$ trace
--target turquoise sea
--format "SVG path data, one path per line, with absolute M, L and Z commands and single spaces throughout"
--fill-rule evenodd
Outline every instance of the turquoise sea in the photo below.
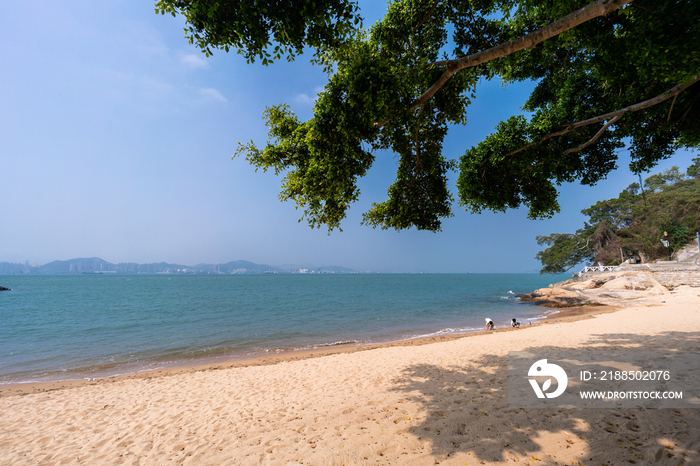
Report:
M 0 385 L 24 382 L 100 377 L 170 366 L 202 364 L 221 359 L 238 359 L 257 355 L 330 346 L 392 341 L 432 335 L 482 330 L 485 316 L 504 327 L 514 316 L 525 325 L 547 313 L 545 309 L 519 301 L 514 294 L 529 292 L 568 277 L 530 274 L 431 274 L 271 275 L 198 276 L 176 275 L 86 275 L 64 276 L 0 275 L 0 284 L 13 290 L 0 292 Z

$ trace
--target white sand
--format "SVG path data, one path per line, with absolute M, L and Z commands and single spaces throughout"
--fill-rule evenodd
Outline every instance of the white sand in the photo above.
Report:
M 163 377 L 122 380 L 22 396 L 0 397 L 0 465 L 117 464 L 150 465 L 190 464 L 197 465 L 301 464 L 310 465 L 423 465 L 522 464 L 549 465 L 700 464 L 700 409 L 632 409 L 622 410 L 508 409 L 506 405 L 506 352 L 517 350 L 535 351 L 545 347 L 615 349 L 630 347 L 652 350 L 678 349 L 700 351 L 700 289 L 684 289 L 645 300 L 644 305 L 581 320 L 476 336 L 420 346 L 389 347 L 267 365 L 189 372 Z

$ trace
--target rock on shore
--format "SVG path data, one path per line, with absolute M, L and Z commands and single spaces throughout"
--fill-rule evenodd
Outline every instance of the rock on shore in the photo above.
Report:
M 560 308 L 581 305 L 615 305 L 619 306 L 632 301 L 636 303 L 641 299 L 658 295 L 684 287 L 700 287 L 700 267 L 692 263 L 662 262 L 654 264 L 625 264 L 612 272 L 589 273 L 579 277 L 554 284 L 527 294 L 517 295 L 522 301 L 535 303 L 543 306 Z

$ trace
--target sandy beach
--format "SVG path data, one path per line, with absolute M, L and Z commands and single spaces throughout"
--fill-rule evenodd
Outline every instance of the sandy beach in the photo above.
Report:
M 299 354 L 95 380 L 24 386 L 1 387 L 0 403 L 0 465 L 119 464 L 142 465 L 192 464 L 197 465 L 404 465 L 540 464 L 545 465 L 700 464 L 700 409 L 508 409 L 506 377 L 508 351 L 542 351 L 554 348 L 575 349 L 585 353 L 608 349 L 700 351 L 700 288 L 680 287 L 674 291 L 628 302 L 620 309 L 593 308 L 594 315 L 576 310 L 537 326 L 425 341 L 330 350 L 325 354 Z

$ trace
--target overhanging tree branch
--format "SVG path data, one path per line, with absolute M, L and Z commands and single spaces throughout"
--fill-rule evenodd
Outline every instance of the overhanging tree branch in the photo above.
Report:
M 456 59 L 437 62 L 433 65 L 448 67 L 438 79 L 416 102 L 411 105 L 411 110 L 425 103 L 460 70 L 476 66 L 514 53 L 518 51 L 532 47 L 544 41 L 597 17 L 605 16 L 633 0 L 599 0 L 566 16 L 539 30 L 512 40 L 489 49 Z
M 688 84 L 699 75 L 700 0 L 653 0 L 638 8 L 629 0 L 595 0 L 536 2 L 525 0 L 447 1 L 443 0 L 392 0 L 384 18 L 369 30 L 359 26 L 359 8 L 354 0 L 286 0 L 282 2 L 224 2 L 220 0 L 156 0 L 168 12 L 184 14 L 190 36 L 203 50 L 232 47 L 250 58 L 280 54 L 292 58 L 308 48 L 316 51 L 313 60 L 329 74 L 328 82 L 315 104 L 312 118 L 302 122 L 286 105 L 273 106 L 265 112 L 269 142 L 259 150 L 252 142 L 242 147 L 247 159 L 255 168 L 270 169 L 284 176 L 279 198 L 294 200 L 312 227 L 323 225 L 336 229 L 360 194 L 358 182 L 375 163 L 377 150 L 392 150 L 399 159 L 395 182 L 389 186 L 386 202 L 374 203 L 363 223 L 385 228 L 439 231 L 442 219 L 451 215 L 453 201 L 448 189 L 447 169 L 456 169 L 459 202 L 472 212 L 501 211 L 527 205 L 529 219 L 548 218 L 560 210 L 557 188 L 564 180 L 594 185 L 615 169 L 619 148 L 631 144 L 634 155 L 633 170 L 642 170 L 679 148 L 697 146 L 700 99 L 697 85 L 672 103 L 678 92 L 659 105 L 625 116 L 632 109 L 590 120 L 597 115 L 641 102 L 681 83 Z M 500 123 L 494 132 L 456 159 L 445 158 L 445 139 L 453 124 L 465 124 L 471 100 L 468 96 L 480 76 L 499 77 L 507 81 L 535 79 L 538 83 L 525 107 L 535 115 L 531 119 L 516 115 Z M 526 153 L 504 158 L 504 154 L 531 143 Z M 567 239 L 568 249 L 583 247 L 587 240 Z M 442 53 L 452 45 L 466 51 L 446 55 Z M 251 4 L 242 10 L 239 3 Z
M 431 64 L 435 66 L 446 66 L 447 68 L 434 84 L 416 100 L 408 109 L 412 110 L 423 105 L 449 81 L 460 70 L 473 67 L 511 54 L 524 49 L 531 48 L 544 41 L 597 17 L 605 16 L 623 6 L 632 2 L 632 0 L 598 0 L 562 18 L 539 30 L 512 40 L 489 49 L 456 59 L 440 61 Z M 374 123 L 374 127 L 379 128 L 390 122 L 392 117 L 383 121 Z
M 670 121 L 671 114 L 678 94 L 676 94 L 671 104 L 667 118 L 666 124 L 667 122 L 667 125 Z
M 677 95 L 692 85 L 700 81 L 700 73 L 691 78 L 689 82 L 677 85 L 665 92 L 657 96 L 647 100 L 624 108 L 619 110 L 567 125 L 565 129 L 547 135 L 537 141 L 528 144 L 514 151 L 508 153 L 505 155 L 513 155 L 529 148 L 548 139 L 570 132 L 578 128 L 613 118 L 594 136 L 594 137 L 583 145 L 575 149 L 569 149 L 561 155 L 564 155 L 581 150 L 594 142 L 602 135 L 605 130 L 626 113 L 635 112 L 658 104 L 674 96 L 674 102 Z
M 575 148 L 569 149 L 562 153 L 562 156 L 571 153 L 578 152 L 584 149 L 598 140 L 603 133 L 613 124 L 620 119 L 622 115 L 617 115 L 608 122 L 597 132 L 595 136 L 585 143 Z
M 566 129 L 573 129 L 606 120 L 615 116 L 625 114 L 625 113 L 638 111 L 658 104 L 678 94 L 700 80 L 700 74 L 696 74 L 685 84 L 681 83 L 677 85 L 665 92 L 653 98 L 647 100 L 624 108 L 619 110 L 568 125 Z

